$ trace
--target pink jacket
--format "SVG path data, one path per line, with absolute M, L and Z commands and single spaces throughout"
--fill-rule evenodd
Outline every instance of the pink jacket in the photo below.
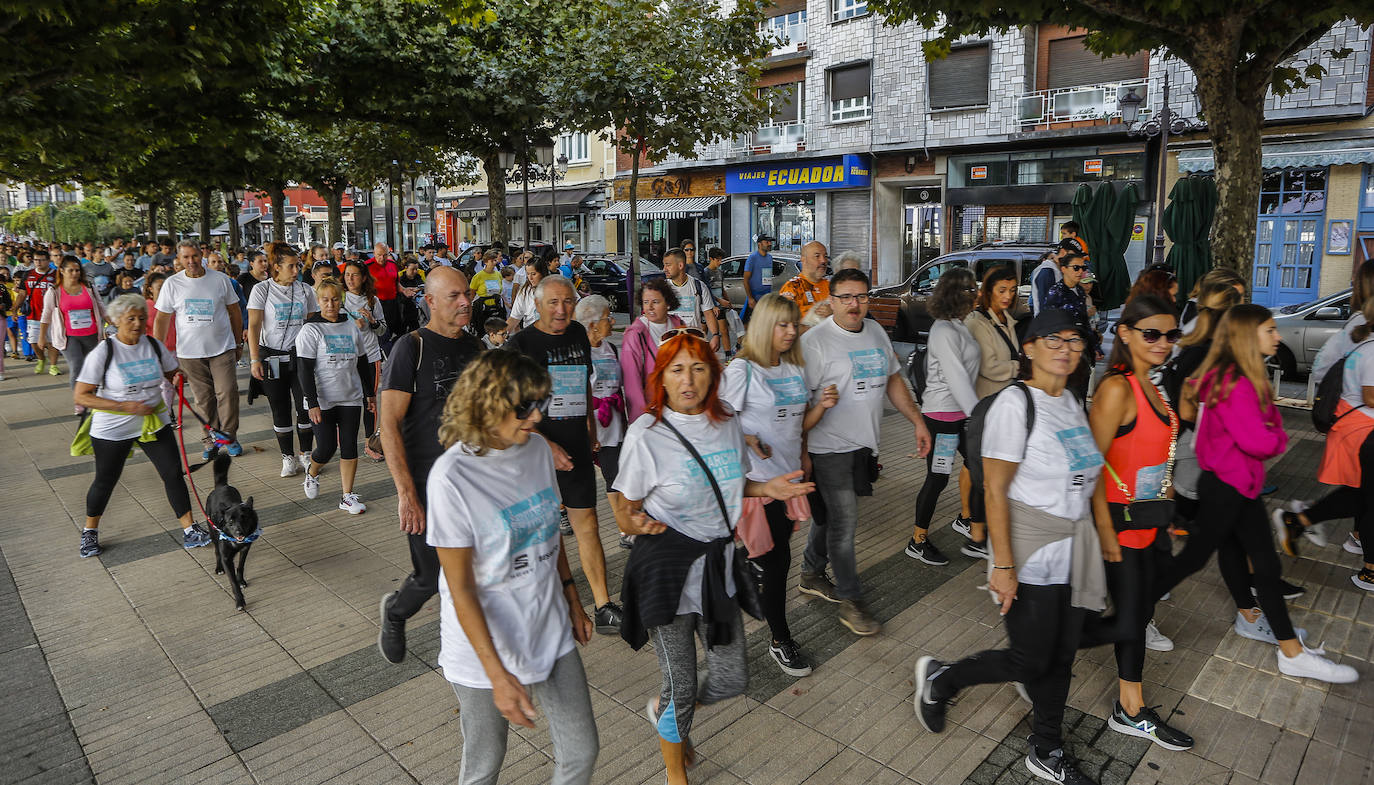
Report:
M 1288 441 L 1278 408 L 1269 403 L 1263 410 L 1257 392 L 1248 379 L 1239 377 L 1228 395 L 1217 404 L 1205 406 L 1198 428 L 1196 450 L 1199 466 L 1214 473 L 1219 478 L 1247 498 L 1257 498 L 1263 488 L 1265 476 L 1264 461 L 1283 453 Z M 1218 379 L 1215 369 L 1201 380 L 1199 400 L 1206 401 L 1211 387 Z
M 645 381 L 655 368 L 657 347 L 642 317 L 634 319 L 623 335 L 619 355 L 629 423 L 633 423 L 645 410 Z M 668 318 L 669 328 L 683 325 L 679 318 L 670 314 Z

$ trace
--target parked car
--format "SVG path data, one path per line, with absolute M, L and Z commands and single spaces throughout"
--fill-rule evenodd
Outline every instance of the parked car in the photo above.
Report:
M 1016 312 L 1019 319 L 1027 313 L 1030 299 L 1030 276 L 1044 255 L 1055 247 L 1047 243 L 987 243 L 937 257 L 921 265 L 903 283 L 873 289 L 870 294 L 870 313 L 889 333 L 893 340 L 923 344 L 933 321 L 925 304 L 940 276 L 956 266 L 971 269 L 979 282 L 993 266 L 1009 264 L 1016 268 L 1020 286 Z
M 743 267 L 749 255 L 738 255 L 725 258 L 720 265 L 724 278 L 724 287 L 725 295 L 734 309 L 742 309 L 747 301 L 743 279 Z M 778 291 L 786 281 L 799 273 L 799 257 L 788 255 L 772 254 L 773 262 L 772 288 L 774 292 Z
M 585 287 L 592 293 L 604 296 L 611 304 L 613 312 L 628 313 L 628 294 L 626 283 L 628 265 L 626 260 L 613 257 L 597 256 L 599 257 L 584 257 L 584 271 L 580 276 Z M 663 275 L 662 269 L 641 257 L 639 264 L 639 275 L 641 280 Z
M 1274 360 L 1286 378 L 1309 374 L 1315 358 L 1327 339 L 1339 331 L 1351 314 L 1352 289 L 1346 290 L 1309 302 L 1280 307 L 1274 314 L 1274 320 L 1282 339 Z

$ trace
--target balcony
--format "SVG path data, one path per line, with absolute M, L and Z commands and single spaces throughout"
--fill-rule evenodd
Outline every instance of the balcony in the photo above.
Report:
M 721 161 L 777 153 L 791 153 L 805 150 L 806 121 L 770 123 L 761 127 L 755 132 L 739 135 L 731 139 L 698 146 L 693 157 L 669 155 L 662 162 L 670 167 L 699 162 Z
M 801 52 L 807 50 L 807 12 L 803 10 L 798 12 L 772 17 L 766 20 L 761 26 L 762 31 L 774 33 L 780 40 L 771 53 L 773 57 Z
M 1142 118 L 1148 118 L 1153 112 L 1147 79 L 1131 81 L 1077 86 L 1028 93 L 1019 97 L 1017 106 L 1018 122 L 1023 131 L 1041 130 L 1078 125 L 1105 124 L 1120 120 L 1119 99 L 1132 89 L 1144 99 L 1140 112 Z

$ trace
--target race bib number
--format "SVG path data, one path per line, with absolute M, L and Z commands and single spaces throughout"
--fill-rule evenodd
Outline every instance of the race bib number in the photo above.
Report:
M 771 287 L 773 278 L 773 273 L 771 264 L 765 264 L 760 271 L 760 279 L 762 287 Z
M 484 291 L 486 295 L 493 295 L 499 293 L 501 286 L 500 281 L 489 279 L 484 282 Z
M 1090 431 L 1085 425 L 1056 432 L 1056 436 L 1065 452 L 1068 462 L 1069 472 L 1082 472 L 1102 465 L 1102 458 Z
M 697 305 L 697 299 L 695 294 L 685 294 L 679 293 L 679 308 L 673 312 L 683 321 L 684 326 L 692 327 L 696 327 L 700 326 L 700 322 Z
M 1143 467 L 1137 472 L 1134 493 L 1134 499 L 1157 499 L 1163 497 L 1163 482 L 1167 462 L 1153 466 Z
M 552 418 L 563 418 L 587 416 L 587 367 L 582 365 L 555 365 L 548 368 L 552 379 L 552 397 L 547 415 Z
M 157 361 L 151 358 L 146 358 L 117 364 L 117 368 L 126 385 L 133 386 L 158 380 L 161 375 L 161 370 Z
M 93 311 L 90 309 L 74 309 L 68 312 L 68 318 L 71 330 L 85 330 L 94 327 Z
M 742 476 L 740 456 L 736 450 L 728 449 L 704 455 L 703 459 L 718 484 L 738 479 Z M 710 482 L 703 472 L 700 464 L 695 458 L 688 456 L 684 460 L 682 465 L 686 473 L 693 481 L 704 489 L 706 498 L 713 498 L 714 493 L 710 486 Z M 718 506 L 712 505 L 715 517 L 719 519 Z
M 933 454 L 931 471 L 937 474 L 951 475 L 959 440 L 959 434 L 940 433 L 936 435 L 935 443 L 933 447 Z
M 214 301 L 209 299 L 193 298 L 185 299 L 179 312 L 183 321 L 187 325 L 210 323 L 213 319 L 214 311 Z
M 855 398 L 867 398 L 876 391 L 885 392 L 888 363 L 886 355 L 879 348 L 849 351 L 851 367 L 852 393 Z
M 593 395 L 598 398 L 608 397 L 617 392 L 620 386 L 620 368 L 615 358 L 609 357 L 593 358 L 594 380 Z
M 808 290 L 805 295 L 808 303 L 814 303 L 815 299 L 814 292 Z

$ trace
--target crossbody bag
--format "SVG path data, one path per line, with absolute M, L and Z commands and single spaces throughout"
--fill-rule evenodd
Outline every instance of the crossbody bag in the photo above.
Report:
M 1170 425 L 1170 438 L 1167 459 L 1158 497 L 1150 499 L 1135 499 L 1134 495 L 1104 457 L 1104 464 L 1119 490 L 1127 500 L 1122 523 L 1118 528 L 1126 530 L 1163 529 L 1173 522 L 1175 514 L 1175 500 L 1166 496 L 1172 484 L 1172 477 L 1175 464 L 1179 429 L 1179 418 L 1163 393 L 1155 387 L 1169 415 Z M 1146 413 L 1137 411 L 1137 422 Z M 1146 395 L 1146 404 L 1150 405 Z

